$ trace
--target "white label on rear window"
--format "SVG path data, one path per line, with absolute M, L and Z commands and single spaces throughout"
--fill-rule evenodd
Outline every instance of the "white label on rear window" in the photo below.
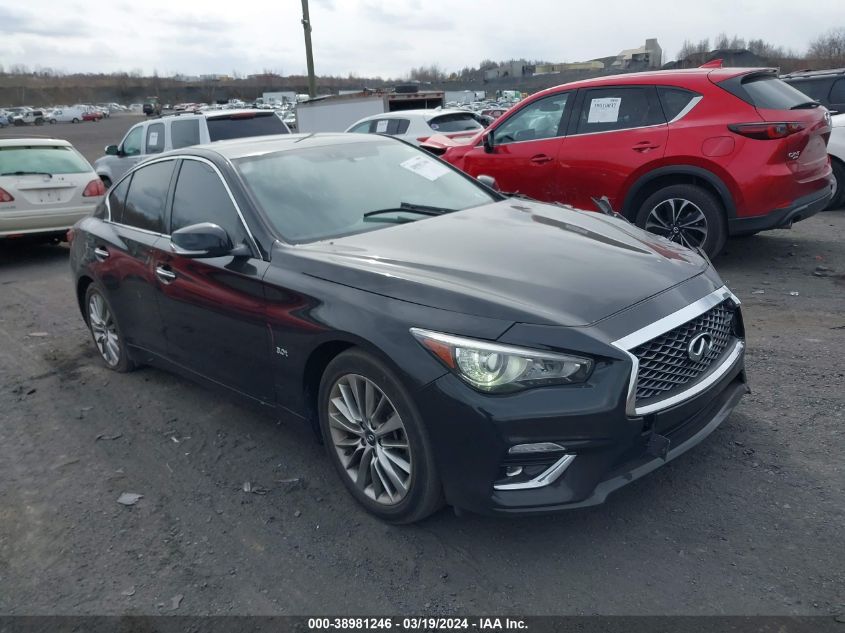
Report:
M 619 109 L 621 102 L 621 98 L 617 97 L 603 98 L 592 99 L 588 116 L 588 123 L 614 123 L 618 121 Z
M 376 133 L 384 133 L 387 131 L 388 125 L 388 121 L 386 120 L 378 120 L 376 126 Z
M 149 146 L 153 146 L 157 145 L 158 136 L 158 132 L 151 132 L 148 139 L 148 144 Z
M 417 156 L 401 163 L 400 166 L 421 176 L 431 181 L 434 181 L 450 172 L 448 168 L 434 161 L 423 156 Z

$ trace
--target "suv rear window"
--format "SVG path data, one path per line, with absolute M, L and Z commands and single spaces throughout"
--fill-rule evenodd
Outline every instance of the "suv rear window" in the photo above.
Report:
M 43 172 L 54 174 L 70 174 L 91 172 L 92 168 L 83 157 L 70 147 L 64 146 L 8 146 L 0 148 L 0 175 L 14 174 L 18 172 L 26 173 Z
M 725 80 L 718 85 L 744 101 L 758 108 L 766 109 L 787 110 L 799 105 L 807 103 L 808 99 L 807 95 L 771 74 L 750 74 Z
M 254 113 L 240 113 L 223 116 L 208 117 L 207 122 L 210 141 L 215 141 L 256 136 L 286 134 L 288 130 L 280 118 L 273 111 Z
M 450 132 L 473 131 L 483 129 L 483 126 L 475 119 L 471 113 L 451 113 L 434 117 L 428 121 L 429 128 L 439 132 Z

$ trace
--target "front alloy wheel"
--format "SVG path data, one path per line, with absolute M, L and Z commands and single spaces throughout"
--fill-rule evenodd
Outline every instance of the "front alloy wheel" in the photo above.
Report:
M 412 475 L 412 456 L 406 430 L 399 413 L 384 393 L 372 380 L 356 374 L 346 374 L 335 382 L 330 392 L 329 413 L 329 426 L 335 450 L 345 471 L 357 488 L 377 503 L 389 506 L 400 502 L 408 493 Z
M 410 523 L 421 520 L 436 511 L 443 503 L 442 489 L 428 433 L 410 393 L 383 360 L 355 347 L 341 353 L 330 362 L 323 373 L 317 398 L 320 430 L 328 454 L 344 485 L 354 498 L 372 514 L 391 523 Z

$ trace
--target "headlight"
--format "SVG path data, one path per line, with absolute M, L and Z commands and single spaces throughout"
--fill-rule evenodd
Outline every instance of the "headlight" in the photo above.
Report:
M 581 357 L 522 348 L 466 338 L 411 327 L 411 333 L 420 343 L 460 377 L 477 389 L 488 392 L 509 392 L 536 386 L 581 383 L 589 377 L 593 364 L 592 360 Z

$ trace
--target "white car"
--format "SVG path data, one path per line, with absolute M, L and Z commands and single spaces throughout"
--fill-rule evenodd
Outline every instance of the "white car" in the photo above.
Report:
M 430 136 L 437 134 L 453 137 L 468 136 L 475 134 L 484 128 L 472 112 L 459 109 L 425 109 L 398 111 L 369 116 L 358 121 L 347 129 L 346 132 L 384 134 L 397 137 L 418 146 Z
M 0 239 L 33 235 L 47 239 L 63 239 L 68 229 L 80 219 L 92 213 L 105 196 L 105 187 L 90 164 L 67 140 L 32 138 L 0 138 Z
M 831 158 L 831 164 L 835 179 L 835 193 L 827 209 L 836 209 L 845 208 L 845 113 L 831 116 L 832 126 L 832 130 L 828 145 L 828 152 Z

